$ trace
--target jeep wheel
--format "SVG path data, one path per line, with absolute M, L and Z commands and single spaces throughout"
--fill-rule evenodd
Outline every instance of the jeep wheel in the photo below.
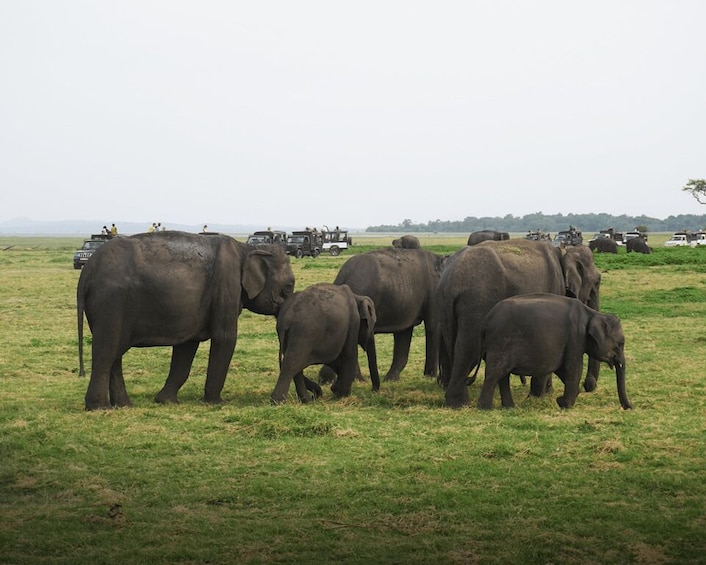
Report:
M 340 248 L 337 246 L 332 246 L 329 251 L 331 256 L 336 256 L 340 255 Z
M 320 252 L 321 251 L 317 248 L 313 250 L 312 251 L 312 257 L 315 258 L 319 256 Z
M 296 258 L 299 259 L 303 257 L 303 250 L 300 248 L 296 250 L 295 255 Z

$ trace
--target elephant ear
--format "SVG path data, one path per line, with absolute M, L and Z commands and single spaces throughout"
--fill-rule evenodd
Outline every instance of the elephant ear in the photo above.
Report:
M 592 357 L 596 359 L 606 359 L 609 353 L 610 347 L 610 336 L 613 331 L 610 318 L 606 315 L 597 314 L 590 317 L 587 329 L 587 337 L 586 352 Z M 609 363 L 612 369 L 612 362 Z
M 242 278 L 242 286 L 246 293 L 249 299 L 253 299 L 263 291 L 269 269 L 269 264 L 268 259 L 273 255 L 267 250 L 257 249 L 250 252 L 246 258 Z
M 599 310 L 599 298 L 600 274 L 594 266 L 592 253 L 586 248 L 573 248 L 566 250 L 561 259 L 561 263 L 564 274 L 566 291 L 567 296 L 578 298 L 580 301 L 594 309 Z
M 358 342 L 365 350 L 368 342 L 374 337 L 374 330 L 376 322 L 376 313 L 374 303 L 369 297 L 356 295 L 356 303 L 357 303 L 360 320 L 358 339 Z

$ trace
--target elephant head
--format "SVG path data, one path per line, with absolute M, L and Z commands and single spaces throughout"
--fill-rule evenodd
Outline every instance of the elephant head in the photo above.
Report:
M 630 409 L 632 406 L 627 396 L 625 382 L 626 367 L 624 349 L 625 340 L 620 321 L 614 314 L 602 314 L 597 312 L 589 319 L 586 335 L 586 352 L 593 358 L 606 363 L 616 370 L 617 387 L 621 406 L 625 409 Z
M 564 276 L 567 295 L 577 298 L 583 303 L 596 310 L 600 309 L 599 293 L 601 276 L 600 272 L 596 269 L 591 251 L 587 248 L 582 246 L 567 247 L 561 259 L 561 264 Z
M 244 306 L 249 310 L 255 313 L 269 315 L 276 315 L 284 301 L 293 293 L 295 280 L 288 258 L 282 250 L 274 246 L 269 245 L 267 249 L 255 249 L 249 252 L 245 260 L 242 275 L 243 299 Z
M 368 344 L 374 337 L 374 330 L 376 322 L 376 313 L 373 301 L 368 296 L 363 296 L 355 295 L 358 311 L 360 318 L 360 323 L 358 337 L 358 343 L 366 352 Z

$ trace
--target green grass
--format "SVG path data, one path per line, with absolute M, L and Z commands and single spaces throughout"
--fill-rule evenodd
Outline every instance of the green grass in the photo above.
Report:
M 77 275 L 70 262 L 76 241 L 63 239 L 1 238 L 0 265 L 0 564 L 207 563 L 703 563 L 706 552 L 706 386 L 703 373 L 706 362 L 704 250 L 655 248 L 653 255 L 596 255 L 602 278 L 602 309 L 620 315 L 626 335 L 627 385 L 635 410 L 621 411 L 611 371 L 604 365 L 597 392 L 580 394 L 574 409 L 562 412 L 551 397 L 530 400 L 518 379 L 511 381 L 517 409 L 481 412 L 472 407 L 456 411 L 443 408 L 443 391 L 423 373 L 423 328 L 416 328 L 409 365 L 398 383 L 383 382 L 379 393 L 373 394 L 368 383 L 355 383 L 351 398 L 336 401 L 326 387 L 323 400 L 308 406 L 298 405 L 292 388 L 288 405 L 272 407 L 268 399 L 278 375 L 275 319 L 243 312 L 238 344 L 220 406 L 201 403 L 209 344 L 203 344 L 177 406 L 154 405 L 152 398 L 162 385 L 170 364 L 168 348 L 132 349 L 125 357 L 126 382 L 134 404 L 130 409 L 85 413 L 82 402 L 88 379 L 78 377 L 75 298 Z M 292 261 L 299 288 L 332 279 L 349 254 Z M 465 243 L 462 237 L 429 243 L 438 252 L 451 252 Z M 379 335 L 379 362 L 389 364 L 392 339 Z M 390 243 L 369 238 L 352 253 Z M 469 389 L 474 403 L 480 386 Z

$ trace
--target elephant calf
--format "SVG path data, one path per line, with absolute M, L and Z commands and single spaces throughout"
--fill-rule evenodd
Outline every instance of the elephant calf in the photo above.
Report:
M 624 336 L 619 319 L 615 315 L 600 313 L 576 299 L 552 294 L 539 293 L 511 297 L 500 302 L 485 316 L 481 336 L 481 357 L 486 360 L 485 378 L 478 402 L 478 408 L 491 410 L 495 388 L 499 384 L 502 406 L 508 408 L 514 406 L 509 383 L 510 374 L 533 376 L 533 393 L 541 395 L 542 385 L 536 386 L 534 381 L 543 382 L 554 372 L 564 384 L 564 394 L 556 399 L 561 408 L 573 407 L 579 391 L 579 383 L 583 367 L 583 357 L 586 353 L 616 369 L 617 385 L 621 406 L 625 409 L 633 408 L 626 394 L 625 377 Z M 480 364 L 479 359 L 475 371 L 476 375 Z
M 282 306 L 277 318 L 277 330 L 280 346 L 279 352 L 280 374 L 271 398 L 274 403 L 285 402 L 292 379 L 295 383 L 297 394 L 301 402 L 309 402 L 308 389 L 320 396 L 320 388 L 302 374 L 305 368 L 314 364 L 326 364 L 339 376 L 331 388 L 336 396 L 348 396 L 356 373 L 359 344 L 365 349 L 370 343 L 374 343 L 374 331 L 376 316 L 374 302 L 368 297 L 354 294 L 348 285 L 335 285 L 327 283 L 318 283 L 292 295 Z

